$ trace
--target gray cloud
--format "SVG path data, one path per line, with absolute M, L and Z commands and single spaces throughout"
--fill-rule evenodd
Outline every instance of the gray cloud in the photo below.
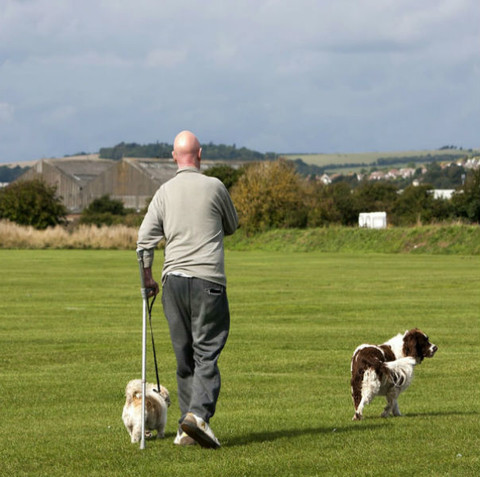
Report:
M 0 161 L 6 162 L 95 150 L 124 141 L 148 142 L 171 141 L 178 129 L 191 128 L 202 140 L 241 145 L 264 151 L 289 152 L 316 152 L 424 149 L 450 144 L 479 148 L 477 128 L 480 90 L 480 33 L 478 23 L 480 7 L 477 0 L 363 0 L 359 1 L 279 0 L 200 1 L 192 0 L 101 0 L 8 0 L 0 5 Z

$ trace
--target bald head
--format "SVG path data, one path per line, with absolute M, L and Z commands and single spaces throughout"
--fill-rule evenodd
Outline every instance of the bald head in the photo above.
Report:
M 172 155 L 179 168 L 190 167 L 200 168 L 201 153 L 201 149 L 199 141 L 193 133 L 189 131 L 181 131 L 176 137 L 174 141 L 174 148 Z

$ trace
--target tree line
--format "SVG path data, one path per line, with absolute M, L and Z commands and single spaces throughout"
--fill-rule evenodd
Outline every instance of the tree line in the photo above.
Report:
M 17 165 L 17 166 L 13 167 L 7 166 L 0 166 L 0 182 L 4 183 L 8 183 L 12 182 L 24 172 L 29 168 L 27 167 L 21 167 Z
M 160 142 L 145 145 L 141 145 L 136 143 L 129 143 L 121 142 L 115 146 L 102 148 L 98 151 L 101 158 L 119 160 L 124 157 L 149 158 L 172 158 L 171 153 L 173 149 L 173 145 L 168 143 Z M 273 153 L 268 153 L 264 154 L 244 147 L 238 148 L 234 145 L 216 144 L 210 142 L 207 144 L 202 145 L 202 158 L 210 160 L 231 160 L 243 162 L 244 161 L 261 161 L 270 159 L 276 155 Z
M 297 173 L 291 163 L 280 160 L 270 162 L 260 163 L 245 167 L 235 183 L 230 188 L 232 198 L 238 210 L 241 225 L 248 234 L 275 228 L 293 228 L 320 227 L 335 225 L 354 226 L 358 224 L 358 217 L 360 212 L 387 212 L 388 224 L 396 226 L 405 226 L 453 221 L 463 221 L 467 223 L 480 223 L 480 168 L 468 172 L 463 185 L 459 187 L 451 199 L 436 198 L 433 193 L 434 187 L 428 183 L 423 183 L 417 186 L 410 185 L 401 190 L 395 183 L 388 181 L 363 181 L 353 186 L 349 182 L 341 181 L 326 185 L 318 181 L 303 177 Z M 216 174 L 213 168 L 206 173 Z
M 468 171 L 463 185 L 459 187 L 451 199 L 436 198 L 433 194 L 433 185 L 426 183 L 416 186 L 410 185 L 403 189 L 389 181 L 364 181 L 354 187 L 347 182 L 341 181 L 326 185 L 316 180 L 301 176 L 291 162 L 279 159 L 248 164 L 238 169 L 223 165 L 216 166 L 206 170 L 205 174 L 219 178 L 229 190 L 239 214 L 241 228 L 248 234 L 279 228 L 309 228 L 335 225 L 354 226 L 358 224 L 358 215 L 362 212 L 386 211 L 389 225 L 402 226 L 457 221 L 480 224 L 480 168 Z M 56 225 L 66 224 L 67 211 L 56 193 L 56 188 L 37 180 L 16 182 L 0 190 L 0 218 L 41 229 Z M 81 214 L 80 223 L 103 225 L 123 224 L 138 227 L 147 209 L 139 213 L 125 209 L 123 202 L 104 196 L 94 200 Z

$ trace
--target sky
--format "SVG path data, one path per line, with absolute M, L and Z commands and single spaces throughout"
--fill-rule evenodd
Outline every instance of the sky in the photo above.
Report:
M 193 131 L 203 143 L 233 144 L 263 152 L 290 153 L 338 153 L 399 151 L 433 149 L 448 145 L 480 149 L 480 2 L 476 0 L 23 0 L 0 0 L 0 163 L 36 160 L 45 157 L 61 157 L 82 152 L 93 153 L 121 142 L 151 143 L 160 142 L 172 143 L 176 134 L 185 128 Z

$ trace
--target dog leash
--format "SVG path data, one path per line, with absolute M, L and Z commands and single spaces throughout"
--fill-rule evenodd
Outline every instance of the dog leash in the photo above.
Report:
M 152 310 L 156 297 L 156 295 L 154 295 L 152 300 L 150 304 L 147 298 L 147 304 L 150 327 L 151 336 L 153 353 L 154 359 L 155 368 L 157 384 L 157 392 L 160 393 L 160 384 L 158 368 L 154 338 L 153 332 L 152 321 Z

